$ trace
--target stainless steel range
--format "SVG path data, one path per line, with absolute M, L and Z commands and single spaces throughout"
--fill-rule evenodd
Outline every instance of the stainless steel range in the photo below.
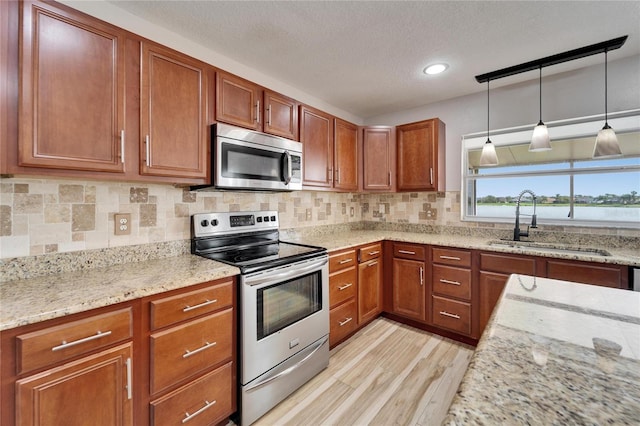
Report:
M 325 248 L 279 241 L 278 214 L 275 210 L 254 212 L 197 214 L 192 216 L 192 253 L 239 267 L 241 271 L 239 289 L 240 368 L 239 372 L 240 384 L 239 412 L 241 425 L 249 425 L 328 365 L 329 359 L 329 343 L 328 256 Z

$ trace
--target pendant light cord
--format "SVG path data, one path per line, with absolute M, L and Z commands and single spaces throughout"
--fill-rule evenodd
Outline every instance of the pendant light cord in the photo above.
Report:
M 539 71 L 539 112 L 540 110 L 539 116 L 539 120 L 541 124 L 542 122 L 542 66 L 540 66 Z
M 490 80 L 487 80 L 487 141 L 489 141 L 489 84 Z
M 605 48 L 604 52 L 605 54 L 605 125 L 608 125 L 607 108 L 608 91 L 607 86 L 608 79 L 607 78 L 607 55 L 608 49 Z

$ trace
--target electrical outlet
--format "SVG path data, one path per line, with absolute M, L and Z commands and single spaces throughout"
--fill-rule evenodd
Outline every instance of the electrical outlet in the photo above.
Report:
M 306 220 L 311 220 L 312 218 L 312 210 L 310 209 L 306 209 Z
M 381 214 L 385 214 L 386 213 L 386 209 L 385 204 L 379 204 L 379 211 Z
M 355 211 L 354 207 L 350 207 L 350 217 L 354 217 Z
M 131 232 L 131 213 L 114 213 L 115 231 L 115 235 L 129 235 Z

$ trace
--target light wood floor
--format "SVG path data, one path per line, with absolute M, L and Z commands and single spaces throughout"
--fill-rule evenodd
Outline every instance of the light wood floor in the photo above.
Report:
M 329 367 L 298 390 L 256 422 L 255 426 L 294 425 L 337 425 L 341 426 L 366 425 L 440 425 L 463 376 L 473 352 L 471 347 L 385 319 L 378 318 L 347 341 L 332 350 Z

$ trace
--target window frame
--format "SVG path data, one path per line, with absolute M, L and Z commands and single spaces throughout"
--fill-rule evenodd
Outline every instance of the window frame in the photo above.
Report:
M 567 176 L 570 180 L 570 190 L 573 191 L 573 180 L 575 176 L 588 174 L 633 171 L 640 171 L 640 166 L 592 167 L 584 167 L 574 168 L 574 160 L 568 160 L 568 167 L 553 170 L 494 173 L 483 175 L 476 175 L 469 173 L 468 151 L 481 149 L 487 139 L 487 132 L 483 131 L 462 136 L 461 163 L 461 203 L 460 214 L 462 222 L 495 223 L 512 223 L 515 219 L 515 208 L 513 218 L 484 216 L 480 217 L 467 213 L 472 206 L 467 196 L 473 191 L 474 183 L 478 180 L 515 177 L 550 176 Z M 547 123 L 551 139 L 556 141 L 589 137 L 593 137 L 594 144 L 597 133 L 604 125 L 604 114 L 573 119 L 561 120 Z M 523 126 L 490 131 L 490 139 L 496 147 L 515 145 L 529 144 L 534 125 L 533 125 Z M 539 217 L 538 224 L 567 226 L 625 228 L 640 228 L 640 222 L 589 220 L 571 218 L 567 219 L 547 219 Z M 608 123 L 619 134 L 640 131 L 640 109 L 632 110 L 608 114 Z M 569 209 L 573 212 L 575 202 L 572 197 Z

